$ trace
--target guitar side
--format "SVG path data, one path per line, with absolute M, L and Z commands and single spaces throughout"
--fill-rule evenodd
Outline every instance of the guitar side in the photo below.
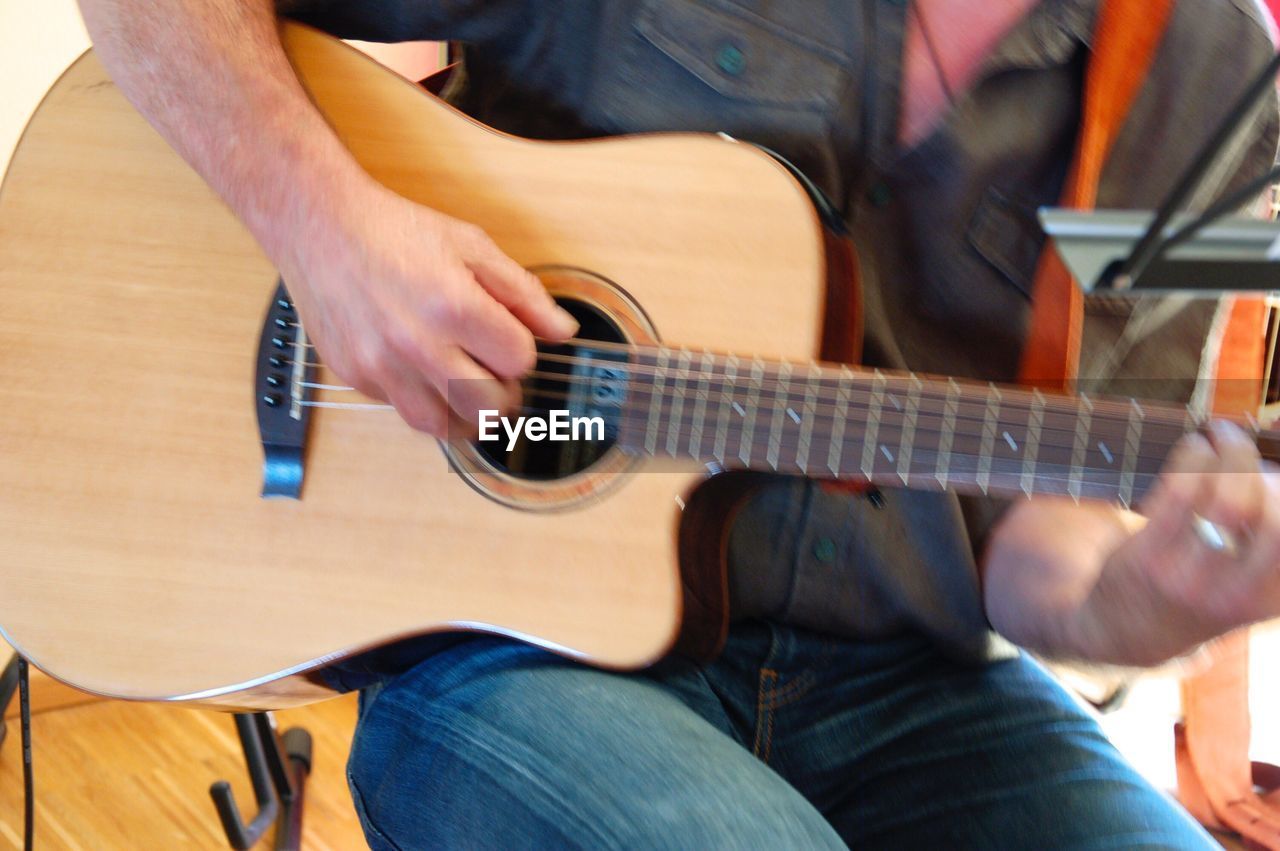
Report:
M 624 474 L 605 496 L 555 511 L 512 510 L 482 496 L 449 466 L 439 445 L 384 412 L 315 411 L 312 416 L 302 500 L 260 500 L 262 454 L 252 409 L 255 343 L 276 273 L 240 223 L 124 100 L 91 52 L 69 69 L 31 120 L 0 193 L 0 585 L 0 628 L 36 665 L 78 687 L 117 698 L 206 701 L 245 707 L 284 706 L 322 694 L 298 677 L 340 657 L 417 633 L 469 627 L 521 637 L 598 665 L 630 669 L 668 653 L 681 631 L 680 510 L 706 474 L 689 466 Z M 637 301 L 665 342 L 803 360 L 819 353 L 828 267 L 822 229 L 804 191 L 767 156 L 746 146 L 690 133 L 563 144 L 522 141 L 477 125 L 336 41 L 293 25 L 284 30 L 287 48 L 315 101 L 365 168 L 394 191 L 484 227 L 503 249 L 525 265 L 571 265 L 603 274 Z M 683 630 L 705 651 L 723 619 L 723 542 L 699 541 L 721 561 L 683 565 L 693 583 L 722 593 Z

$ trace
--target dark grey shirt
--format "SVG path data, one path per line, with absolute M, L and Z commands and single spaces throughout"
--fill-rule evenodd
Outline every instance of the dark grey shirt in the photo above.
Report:
M 369 0 L 303 0 L 292 14 L 339 35 L 373 40 L 446 39 L 465 42 L 465 77 L 450 93 L 455 104 L 485 123 L 518 135 L 563 138 L 665 130 L 719 131 L 775 149 L 797 165 L 830 197 L 852 227 L 863 260 L 867 364 L 1004 381 L 1014 377 L 1028 319 L 1029 289 L 1043 241 L 1033 213 L 1059 200 L 1078 128 L 1083 75 L 1098 0 L 1044 0 L 1003 40 L 973 85 L 925 140 L 905 151 L 896 141 L 907 0 Z M 983 541 L 1000 504 L 940 494 L 885 489 L 883 507 L 808 482 L 780 477 L 745 508 L 730 537 L 735 615 L 761 616 L 843 635 L 872 638 L 919 629 L 959 656 L 979 660 L 999 651 L 984 614 L 978 566 Z M 1224 113 L 1247 76 L 1266 62 L 1273 49 L 1253 0 L 1180 0 L 1152 71 L 1104 174 L 1100 207 L 1150 207 L 1156 205 Z M 1093 306 L 1086 332 L 1085 374 L 1094 390 L 1131 389 L 1115 376 L 1140 377 L 1142 395 L 1184 399 L 1191 393 L 1214 303 Z M 1274 102 L 1267 105 L 1214 171 L 1197 204 L 1266 169 L 1274 160 L 1278 121 Z

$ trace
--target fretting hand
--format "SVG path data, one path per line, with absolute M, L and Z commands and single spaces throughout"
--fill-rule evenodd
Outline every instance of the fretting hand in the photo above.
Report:
M 1251 439 L 1237 426 L 1219 420 L 1209 428 L 1207 437 L 1196 433 L 1183 439 L 1166 462 L 1156 485 L 1141 507 L 1149 522 L 1115 551 L 1108 567 L 1130 572 L 1144 579 L 1169 605 L 1171 616 L 1185 619 L 1189 626 L 1217 634 L 1238 626 L 1280 615 L 1280 467 L 1262 460 Z M 1225 547 L 1213 539 L 1220 529 Z

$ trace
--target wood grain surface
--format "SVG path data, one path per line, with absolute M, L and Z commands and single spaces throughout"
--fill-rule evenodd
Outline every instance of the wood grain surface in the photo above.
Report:
M 231 715 L 155 704 L 102 701 L 40 713 L 33 719 L 33 746 L 37 787 L 36 846 L 47 851 L 120 851 L 127 849 L 185 849 L 211 851 L 228 848 L 207 790 L 212 781 L 229 780 L 247 817 L 255 809 Z M 303 848 L 312 851 L 351 851 L 367 847 L 346 786 L 344 768 L 355 717 L 355 695 L 277 714 L 282 727 L 304 725 L 314 736 L 313 771 L 306 794 Z M 0 851 L 21 849 L 22 827 L 21 761 L 17 725 L 11 724 L 8 738 L 0 749 Z
M 698 471 L 629 475 L 611 498 L 556 512 L 512 511 L 482 497 L 451 472 L 439 447 L 386 413 L 317 412 L 312 425 L 303 501 L 259 500 L 261 452 L 251 401 L 254 345 L 276 274 L 247 231 L 127 103 L 90 52 L 63 75 L 26 130 L 0 193 L 0 583 L 0 628 L 35 664 L 89 691 L 138 699 L 216 697 L 365 646 L 448 625 L 483 626 L 531 638 L 608 666 L 636 666 L 656 659 L 671 645 L 681 615 L 675 536 L 681 498 L 700 477 Z M 484 227 L 506 251 L 524 264 L 565 263 L 604 273 L 639 300 L 666 342 L 799 359 L 817 354 L 824 275 L 821 230 L 807 197 L 774 161 L 754 148 L 705 135 L 677 134 L 565 143 L 520 141 L 482 128 L 340 42 L 293 26 L 285 31 L 286 45 L 314 99 L 364 166 L 393 190 Z

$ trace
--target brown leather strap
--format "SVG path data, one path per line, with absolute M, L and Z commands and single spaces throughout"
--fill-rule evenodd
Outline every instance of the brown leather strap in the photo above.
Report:
M 1275 794 L 1260 795 L 1254 786 L 1280 785 L 1280 772 L 1250 763 L 1251 727 L 1248 702 L 1249 630 L 1242 630 L 1207 647 L 1210 662 L 1182 681 L 1183 720 L 1175 732 L 1179 798 L 1192 814 L 1206 826 L 1232 829 L 1259 847 L 1280 850 L 1280 802 Z M 1222 307 L 1228 312 L 1216 367 L 1212 411 L 1233 414 L 1243 410 L 1256 410 L 1260 403 L 1267 308 L 1262 298 L 1237 296 Z
M 1249 630 L 1243 630 L 1217 642 L 1210 651 L 1211 664 L 1182 682 L 1183 721 L 1174 728 L 1179 798 L 1196 819 L 1209 827 L 1231 830 L 1248 840 L 1249 846 L 1280 851 L 1280 767 L 1249 761 L 1250 731 L 1248 692 Z
M 1103 168 L 1153 60 L 1173 7 L 1173 0 L 1106 0 L 1101 7 L 1095 29 L 1094 44 L 1086 75 L 1082 123 L 1074 159 L 1062 200 L 1062 206 L 1085 210 L 1094 208 Z M 1066 390 L 1075 379 L 1078 366 L 1083 312 L 1082 293 L 1054 249 L 1047 245 L 1041 255 L 1032 292 L 1032 315 L 1019 374 L 1020 383 L 1048 390 Z

